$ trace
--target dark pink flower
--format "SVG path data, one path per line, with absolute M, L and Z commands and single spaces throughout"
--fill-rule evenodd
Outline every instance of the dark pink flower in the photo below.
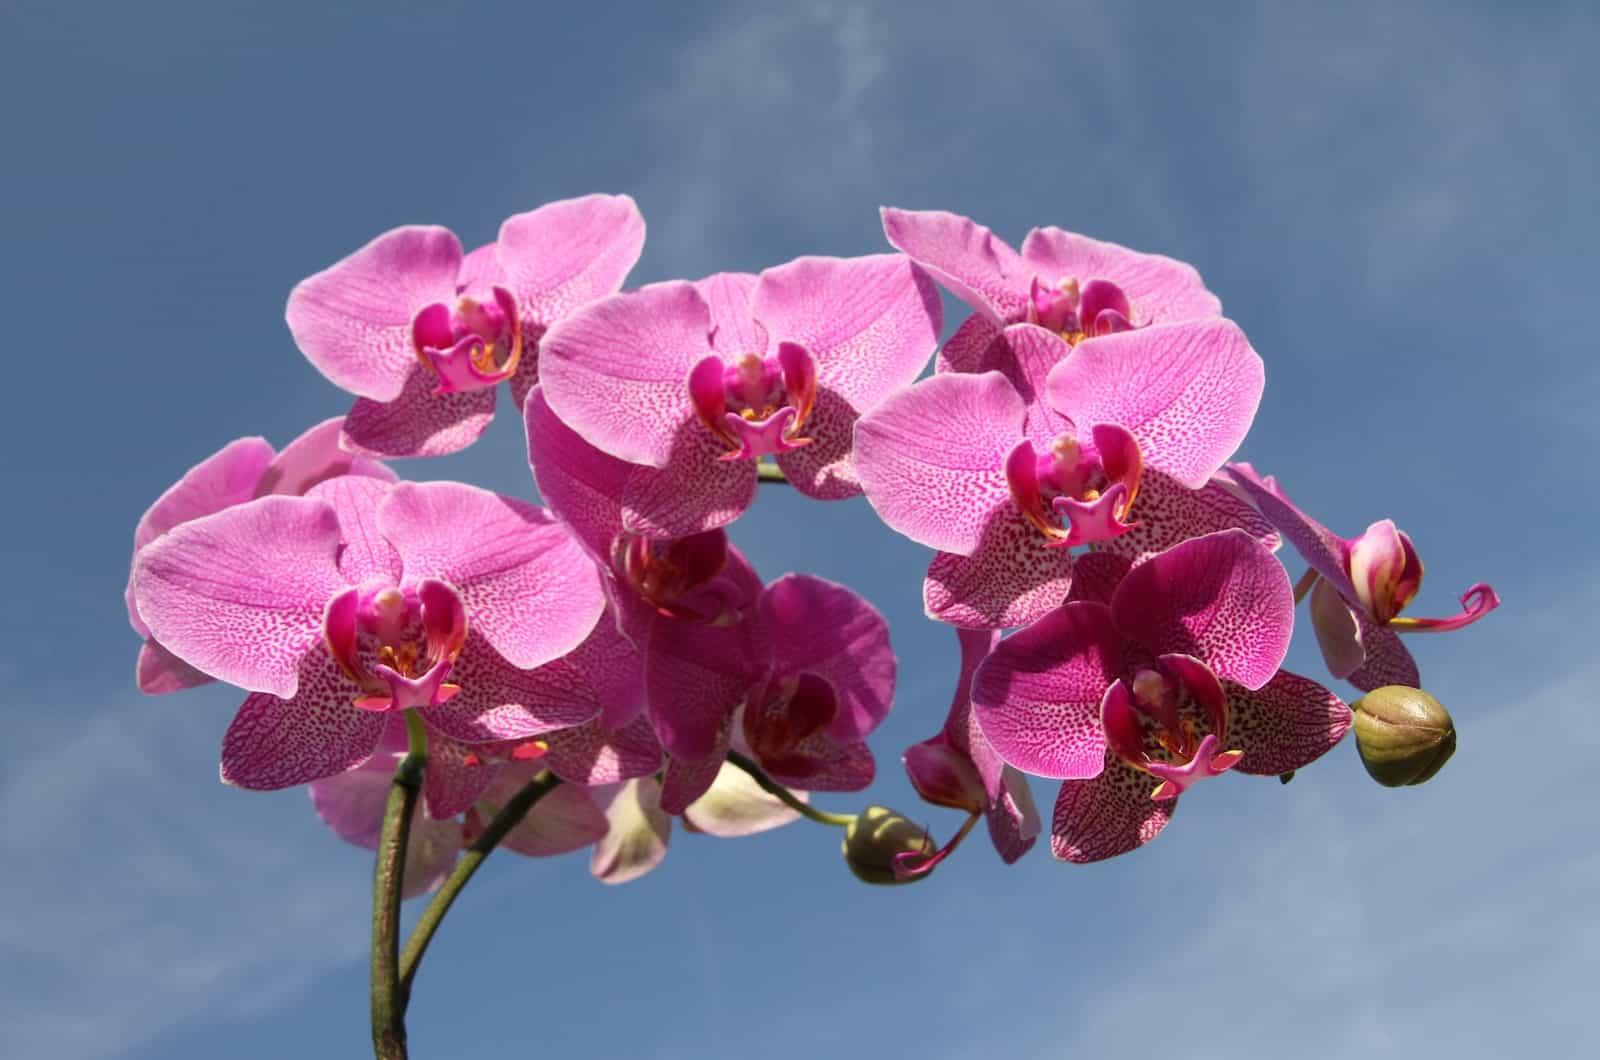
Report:
M 659 470 L 652 480 L 635 486 L 629 497 L 629 530 L 678 538 L 725 524 L 742 512 L 754 494 L 756 459 L 771 454 L 797 489 L 819 499 L 839 499 L 859 493 L 851 451 L 851 430 L 858 416 L 916 378 L 935 346 L 940 325 L 940 305 L 931 281 L 901 254 L 849 259 L 805 257 L 756 275 L 719 274 L 695 284 L 679 281 L 656 284 L 597 302 L 560 323 L 546 336 L 542 376 L 548 406 L 588 443 L 619 460 Z
M 1289 540 L 1316 574 L 1310 606 L 1315 634 L 1331 674 L 1367 692 L 1386 685 L 1420 686 L 1421 680 L 1414 659 L 1396 634 L 1404 632 L 1445 632 L 1468 626 L 1499 606 L 1499 597 L 1488 583 L 1474 583 L 1461 596 L 1462 613 L 1444 618 L 1414 618 L 1400 614 L 1420 589 L 1424 567 L 1410 538 L 1389 519 L 1372 523 L 1362 535 L 1348 540 L 1337 535 L 1292 504 L 1271 476 L 1260 476 L 1249 463 L 1232 463 L 1222 475 L 1255 504 L 1262 514 Z
M 432 456 L 458 451 L 475 441 L 493 417 L 497 384 L 508 380 L 517 407 L 537 380 L 538 347 L 547 328 L 576 308 L 618 290 L 642 250 L 645 222 L 627 195 L 592 195 L 552 203 L 505 220 L 496 242 L 465 255 L 455 234 L 439 226 L 406 226 L 389 231 L 341 261 L 299 283 L 289 297 L 286 318 L 298 347 L 328 379 L 359 397 L 344 422 L 345 447 L 379 456 Z
M 1139 847 L 1164 829 L 1180 794 L 1199 780 L 1229 771 L 1277 775 L 1315 760 L 1340 739 L 1350 723 L 1350 709 L 1320 685 L 1278 668 L 1290 643 L 1294 603 L 1287 577 L 1270 552 L 1244 531 L 1229 530 L 1186 541 L 1134 567 L 1111 590 L 1109 600 L 1075 598 L 999 644 L 976 672 L 972 696 L 978 723 L 1000 758 L 1025 772 L 1064 780 L 1054 813 L 1052 847 L 1058 857 L 1079 862 L 1099 860 Z
M 135 529 L 133 551 L 125 596 L 131 625 L 145 640 L 137 662 L 137 685 L 145 694 L 163 694 L 209 682 L 211 678 L 174 656 L 154 639 L 139 614 L 133 592 L 133 574 L 139 550 L 178 525 L 269 494 L 297 496 L 329 478 L 350 474 L 393 481 L 394 472 L 375 460 L 346 453 L 338 447 L 341 419 L 331 419 L 312 427 L 277 453 L 263 437 L 238 438 L 190 469 L 146 510 Z
M 139 613 L 162 644 L 196 670 L 251 690 L 223 741 L 222 779 L 258 790 L 284 787 L 339 773 L 367 759 L 377 746 L 391 712 L 417 708 L 432 729 L 463 742 L 524 738 L 581 723 L 599 712 L 599 703 L 573 698 L 559 671 L 543 669 L 585 641 L 605 607 L 599 578 L 578 542 L 542 509 L 458 483 L 399 483 L 349 475 L 325 481 L 301 497 L 268 496 L 181 525 L 140 550 L 135 564 L 134 593 Z

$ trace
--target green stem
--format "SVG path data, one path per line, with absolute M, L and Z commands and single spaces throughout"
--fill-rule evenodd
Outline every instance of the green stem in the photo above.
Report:
M 727 760 L 750 776 L 762 789 L 805 817 L 819 823 L 836 827 L 847 827 L 855 821 L 855 815 L 829 813 L 813 807 L 767 775 L 757 763 L 737 751 L 730 750 Z
M 758 481 L 763 483 L 784 484 L 789 484 L 783 469 L 774 463 L 760 462 L 757 465 Z
M 419 715 L 410 709 L 405 712 L 409 749 L 396 768 L 388 796 L 377 852 L 374 882 L 371 961 L 371 1023 L 375 1060 L 407 1060 L 404 1004 L 400 994 L 398 950 L 400 910 L 403 879 L 412 816 L 421 790 L 427 757 L 427 734 Z
M 413 981 L 418 967 L 436 931 L 458 895 L 491 852 L 542 798 L 561 783 L 559 778 L 544 769 L 516 793 L 495 816 L 463 854 L 421 915 L 404 949 L 400 962 L 398 978 L 402 1010 L 409 1001 Z

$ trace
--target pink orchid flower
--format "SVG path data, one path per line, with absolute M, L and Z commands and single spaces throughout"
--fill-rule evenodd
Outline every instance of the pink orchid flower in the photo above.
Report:
M 893 396 L 861 419 L 856 432 L 856 463 L 868 500 L 889 527 L 939 552 L 930 565 L 923 593 L 929 616 L 966 628 L 1002 628 L 1030 623 L 1065 599 L 1072 572 L 1071 546 L 1090 543 L 1140 560 L 1186 538 L 1238 526 L 1270 540 L 1271 528 L 1245 504 L 1210 479 L 1248 432 L 1265 382 L 1261 361 L 1237 326 L 1221 318 L 1119 332 L 1075 348 L 1033 323 L 1010 325 L 1000 337 L 1012 372 L 941 373 Z
M 678 812 L 710 785 L 731 746 L 750 756 L 781 784 L 806 790 L 855 791 L 869 786 L 876 768 L 865 738 L 890 711 L 896 667 L 885 620 L 872 606 L 847 588 L 809 575 L 788 574 L 763 589 L 753 614 L 738 624 L 718 627 L 684 622 L 660 622 L 653 627 L 646 664 L 647 710 L 662 743 L 674 760 L 666 774 L 662 804 L 669 813 Z
M 630 528 L 666 537 L 680 537 L 724 525 L 742 512 L 754 494 L 757 459 L 772 455 L 796 489 L 814 498 L 834 501 L 860 493 L 851 453 L 851 431 L 857 417 L 917 377 L 935 347 L 941 323 L 940 301 L 931 280 L 901 254 L 848 259 L 805 257 L 756 275 L 719 273 L 696 284 L 679 281 L 656 284 L 600 301 L 560 322 L 546 337 L 541 372 L 548 406 L 587 442 L 615 458 L 661 471 L 630 494 Z
M 1074 346 L 1088 339 L 1155 324 L 1180 322 L 1221 316 L 1221 306 L 1192 266 L 1164 256 L 1142 253 L 1050 226 L 1029 231 L 1019 253 L 987 229 L 963 216 L 943 211 L 909 211 L 885 206 L 881 211 L 886 238 L 976 311 L 941 349 L 938 371 L 980 372 L 977 363 L 1004 326 L 1024 322 L 1042 325 Z
M 971 694 L 979 727 L 1002 759 L 1025 772 L 1064 780 L 1054 811 L 1051 846 L 1057 857 L 1074 862 L 1098 861 L 1142 846 L 1165 828 L 1180 794 L 1200 780 L 1238 768 L 1242 773 L 1277 775 L 1307 764 L 1336 744 L 1350 724 L 1350 710 L 1335 695 L 1310 680 L 1279 669 L 1291 637 L 1294 603 L 1288 578 L 1269 550 L 1237 528 L 1186 541 L 1130 569 L 1105 601 L 1075 598 L 999 644 L 978 669 Z
M 510 218 L 501 225 L 497 241 L 465 255 L 455 234 L 439 226 L 404 226 L 387 232 L 338 263 L 300 282 L 290 294 L 286 314 L 291 333 L 303 353 L 331 382 L 359 396 L 345 420 L 343 444 L 351 450 L 392 457 L 436 456 L 458 451 L 475 441 L 493 418 L 497 383 L 508 381 L 518 409 L 537 379 L 538 347 L 547 328 L 578 307 L 618 290 L 642 251 L 645 227 L 634 201 L 626 195 L 591 195 L 554 202 Z
M 978 726 L 971 707 L 972 676 L 1000 639 L 996 631 L 957 629 L 961 664 L 954 695 L 944 726 L 938 735 L 907 748 L 903 761 L 913 787 L 927 802 L 985 816 L 992 843 L 1004 863 L 1012 864 L 1033 847 L 1041 822 L 1025 777 L 997 755 Z M 966 832 L 964 828 L 942 850 L 905 868 L 914 875 L 928 872 L 952 852 Z
M 1387 685 L 1420 686 L 1421 679 L 1414 659 L 1397 633 L 1452 631 L 1471 624 L 1499 606 L 1499 596 L 1488 583 L 1474 583 L 1460 597 L 1462 612 L 1444 618 L 1414 618 L 1400 614 L 1420 589 L 1424 567 L 1409 537 L 1389 519 L 1373 523 L 1358 538 L 1342 538 L 1292 504 L 1271 476 L 1260 476 L 1249 463 L 1232 463 L 1222 475 L 1255 504 L 1265 518 L 1278 528 L 1315 572 L 1310 608 L 1317 639 L 1330 673 L 1366 692 Z
M 139 551 L 174 527 L 271 493 L 297 497 L 324 480 L 346 474 L 369 476 L 392 482 L 394 473 L 380 462 L 346 453 L 338 448 L 341 420 L 331 419 L 308 429 L 277 453 L 265 439 L 257 437 L 238 438 L 190 469 L 146 510 L 135 529 L 133 551 L 125 597 L 131 626 L 145 641 L 139 655 L 136 670 L 138 689 L 147 694 L 166 694 L 209 682 L 211 678 L 174 656 L 152 637 L 137 608 L 133 590 L 133 575 Z
M 539 508 L 458 483 L 396 483 L 345 475 L 322 483 L 302 497 L 264 497 L 179 526 L 139 551 L 133 587 L 139 613 L 159 641 L 193 668 L 251 691 L 223 740 L 222 779 L 242 787 L 273 790 L 337 774 L 372 756 L 392 712 L 417 708 L 431 730 L 466 743 L 524 737 L 581 723 L 599 712 L 599 704 L 572 696 L 561 667 L 545 668 L 585 641 L 606 604 L 596 571 L 567 529 Z

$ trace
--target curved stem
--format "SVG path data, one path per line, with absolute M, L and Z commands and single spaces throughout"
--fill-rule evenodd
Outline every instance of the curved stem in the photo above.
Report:
M 847 827 L 855 821 L 855 815 L 829 813 L 813 807 L 767 775 L 757 763 L 739 752 L 730 750 L 726 759 L 750 776 L 762 789 L 805 817 L 819 823 L 836 827 Z
M 400 961 L 398 976 L 401 1008 L 408 1004 L 413 980 L 419 964 L 440 924 L 460 892 L 470 880 L 482 863 L 501 841 L 542 798 L 561 783 L 559 778 L 544 769 L 511 798 L 470 845 L 422 913 L 407 942 Z
M 400 994 L 398 948 L 401 897 L 410 826 L 422 784 L 427 758 L 427 734 L 419 715 L 408 709 L 405 713 L 409 749 L 396 768 L 388 796 L 377 852 L 374 882 L 371 961 L 371 1019 L 374 1054 L 377 1060 L 403 1060 L 407 1057 L 404 1004 Z
M 758 481 L 764 483 L 783 484 L 787 485 L 789 482 L 781 467 L 774 463 L 762 462 L 757 464 Z

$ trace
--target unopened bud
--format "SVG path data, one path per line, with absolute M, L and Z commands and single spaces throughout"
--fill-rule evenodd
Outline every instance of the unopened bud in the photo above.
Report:
M 1354 715 L 1353 726 L 1360 755 L 1367 771 L 1378 783 L 1391 787 L 1421 784 L 1431 779 L 1454 753 L 1456 737 L 1452 719 L 1443 706 L 1427 692 L 1405 686 L 1391 685 L 1373 690 L 1353 705 Z
M 897 877 L 894 869 L 894 858 L 900 854 L 934 855 L 935 845 L 922 826 L 885 807 L 869 806 L 847 827 L 842 846 L 843 855 L 852 873 L 865 883 L 886 885 L 909 882 L 921 876 Z

